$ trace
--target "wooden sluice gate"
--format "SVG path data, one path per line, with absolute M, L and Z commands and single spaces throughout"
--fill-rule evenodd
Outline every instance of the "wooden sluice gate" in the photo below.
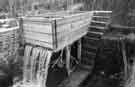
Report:
M 52 62 L 52 56 L 54 53 L 61 52 L 60 57 L 61 58 L 55 58 L 56 61 L 51 65 L 55 66 L 59 61 L 64 61 L 63 59 L 65 59 L 65 65 L 67 70 L 67 74 L 68 72 L 69 76 L 72 71 L 71 66 L 71 59 L 72 61 L 71 52 L 71 45 L 75 42 L 79 40 L 78 49 L 78 60 L 81 60 L 81 43 L 79 39 L 86 35 L 91 19 L 93 15 L 93 12 L 78 12 L 74 13 L 64 13 L 64 16 L 62 13 L 61 15 L 57 13 L 58 14 L 50 13 L 45 15 L 29 16 L 23 18 L 22 21 L 22 39 L 23 37 L 22 43 L 24 43 L 25 47 L 24 57 L 23 74 L 23 80 L 13 85 L 15 86 L 12 87 L 46 87 L 46 83 L 48 74 L 48 70 Z M 65 52 L 65 58 L 62 57 L 64 57 L 63 51 Z
M 48 14 L 44 16 L 34 16 L 23 18 L 23 30 L 24 42 L 33 44 L 45 47 L 50 49 L 54 51 L 54 52 L 58 51 L 62 49 L 66 46 L 71 44 L 75 41 L 82 37 L 83 36 L 87 33 L 87 29 L 91 19 L 92 15 L 93 15 L 92 12 L 80 12 L 76 13 L 64 13 L 64 15 L 60 15 L 60 13 L 52 14 L 50 12 L 49 16 L 50 15 L 49 17 Z

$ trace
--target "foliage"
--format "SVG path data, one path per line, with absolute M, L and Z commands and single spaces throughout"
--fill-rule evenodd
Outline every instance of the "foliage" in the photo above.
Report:
M 39 2 L 40 6 L 41 6 L 47 9 L 62 9 L 67 7 L 73 4 L 74 2 L 74 4 L 79 3 L 85 4 L 83 10 L 91 10 L 94 5 L 94 9 L 97 10 L 104 10 L 102 9 L 106 10 L 110 10 L 112 6 L 114 0 L 0 0 L 0 8 L 2 9 L 6 9 L 10 7 L 10 9 L 13 5 L 15 8 L 16 9 L 26 10 L 26 8 L 29 9 L 31 8 L 32 3 Z

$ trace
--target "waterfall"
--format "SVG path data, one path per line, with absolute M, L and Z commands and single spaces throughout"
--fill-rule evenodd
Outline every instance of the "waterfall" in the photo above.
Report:
M 47 49 L 39 47 L 33 47 L 29 45 L 28 44 L 25 48 L 24 57 L 23 75 L 23 80 L 20 82 L 14 85 L 13 87 L 46 87 L 46 84 L 48 72 L 50 61 L 51 60 L 52 52 Z

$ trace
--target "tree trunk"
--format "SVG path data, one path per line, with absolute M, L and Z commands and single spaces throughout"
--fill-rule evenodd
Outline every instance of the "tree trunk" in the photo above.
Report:
M 132 65 L 129 73 L 129 77 L 124 87 L 135 87 L 135 59 L 133 64 L 134 65 Z

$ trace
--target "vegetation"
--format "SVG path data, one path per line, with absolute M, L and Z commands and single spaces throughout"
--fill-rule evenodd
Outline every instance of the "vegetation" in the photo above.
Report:
M 81 3 L 85 4 L 83 9 L 81 10 L 89 10 L 93 9 L 98 10 L 111 10 L 112 4 L 113 1 L 116 1 L 114 0 L 0 0 L 0 9 L 6 11 L 4 10 L 9 10 L 9 7 L 11 11 L 13 8 L 19 10 L 17 9 L 26 10 L 26 8 L 29 9 L 31 8 L 32 3 L 38 2 L 40 5 L 40 6 L 50 9 L 61 9 L 65 8 L 64 9 L 73 4 L 80 3 Z

